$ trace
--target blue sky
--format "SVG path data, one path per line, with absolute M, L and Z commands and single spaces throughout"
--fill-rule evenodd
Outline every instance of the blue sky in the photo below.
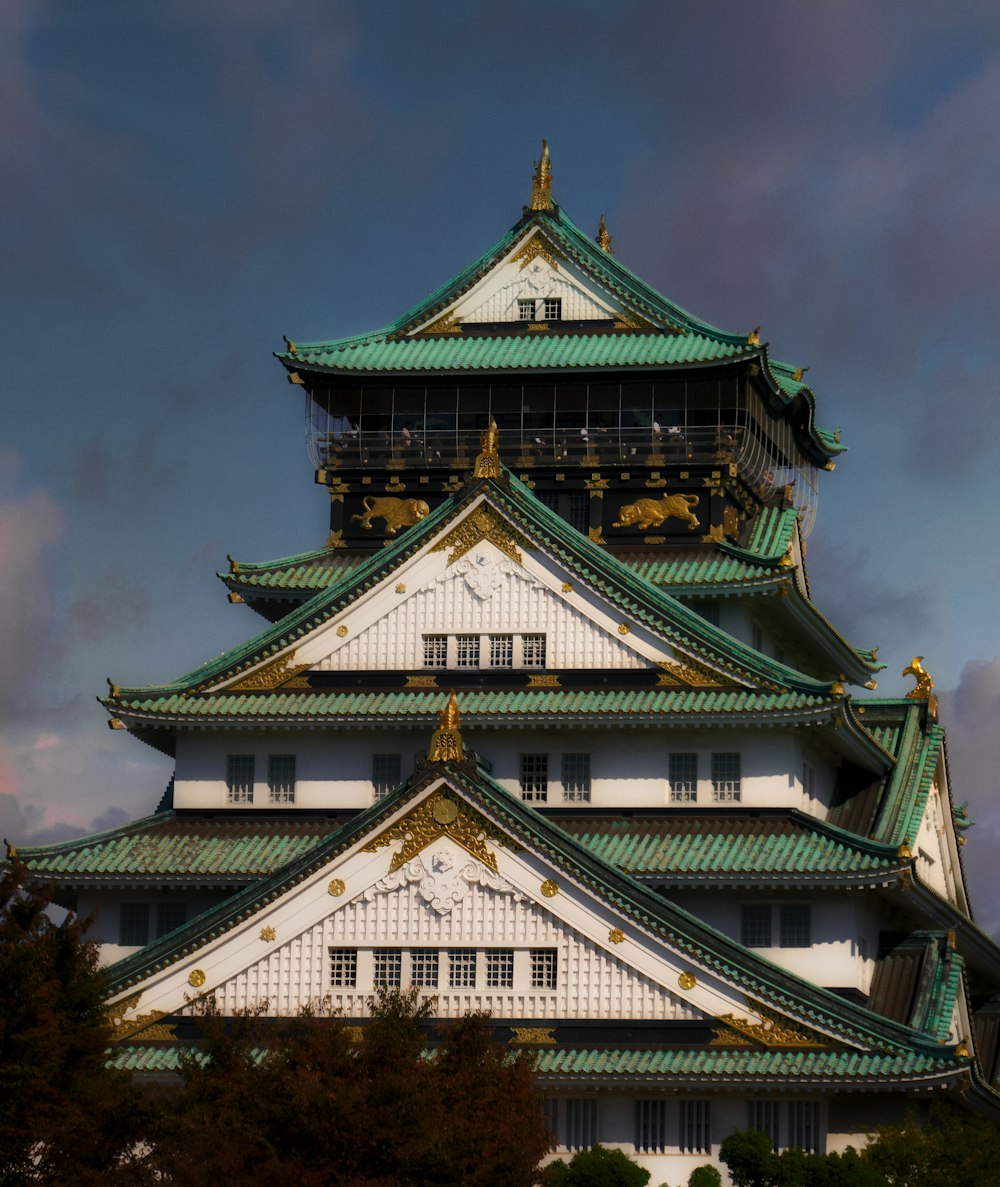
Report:
M 825 478 L 808 560 L 817 604 L 858 645 L 879 644 L 885 693 L 910 687 L 897 673 L 919 653 L 941 692 L 955 792 L 978 821 L 965 852 L 980 920 L 1000 930 L 989 858 L 1000 838 L 994 771 L 1000 767 L 1000 568 L 995 487 L 1000 461 L 996 390 L 1000 356 L 1000 9 L 994 2 L 782 2 L 361 4 L 312 0 L 65 4 L 9 0 L 0 13 L 0 241 L 4 393 L 0 456 L 0 827 L 15 841 L 65 836 L 149 812 L 170 775 L 169 760 L 107 727 L 95 699 L 106 684 L 168 680 L 249 635 L 259 620 L 228 602 L 214 574 L 229 554 L 259 560 L 319 546 L 325 537 L 326 504 L 305 460 L 300 400 L 271 356 L 283 340 L 335 337 L 383 324 L 459 270 L 518 219 L 543 135 L 552 147 L 555 197 L 584 229 L 606 214 L 618 257 L 677 303 L 729 331 L 761 327 L 776 357 L 809 367 L 822 425 L 840 429 L 850 451 Z

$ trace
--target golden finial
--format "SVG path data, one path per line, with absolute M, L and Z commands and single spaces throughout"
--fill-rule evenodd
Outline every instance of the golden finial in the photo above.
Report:
M 832 695 L 839 696 L 845 696 L 845 686 L 844 684 L 845 674 L 841 673 L 839 678 L 832 683 L 830 689 Z
M 229 572 L 231 576 L 239 576 L 240 572 L 240 562 L 233 559 L 231 555 L 227 554 L 227 560 L 229 564 Z
M 910 847 L 911 839 L 909 835 L 904 838 L 904 842 L 897 848 L 897 857 L 899 860 L 908 861 L 912 859 L 912 852 Z
M 297 343 L 286 336 L 284 336 L 284 340 L 286 343 L 288 349 L 288 353 L 293 354 L 297 353 Z
M 481 451 L 475 460 L 474 471 L 474 477 L 479 478 L 494 477 L 500 477 L 499 442 L 499 432 L 495 419 L 491 417 L 487 428 L 481 435 Z
M 106 678 L 109 691 L 109 699 L 119 699 L 119 688 L 116 684 L 112 682 L 110 678 Z
M 793 380 L 796 382 L 802 382 L 804 377 L 805 372 L 809 370 L 809 367 L 798 367 L 793 374 Z
M 937 698 L 933 692 L 934 682 L 922 665 L 923 656 L 916 656 L 902 672 L 902 676 L 911 675 L 917 680 L 916 686 L 907 694 L 907 698 L 927 701 L 929 711 L 933 720 L 937 721 L 938 709 Z
M 532 179 L 532 193 L 530 209 L 535 210 L 551 210 L 553 205 L 551 194 L 551 166 L 547 141 L 543 140 L 543 147 L 541 156 L 535 164 L 535 168 Z
M 431 762 L 441 762 L 461 760 L 464 754 L 462 739 L 459 731 L 460 717 L 457 697 L 452 689 L 445 707 L 439 714 L 439 726 L 432 736 L 428 757 Z
M 596 241 L 602 250 L 613 257 L 614 253 L 611 242 L 611 238 L 607 228 L 604 214 L 602 213 L 600 220 Z
M 7 860 L 17 860 L 17 850 L 15 845 L 4 838 L 4 844 L 7 849 Z
M 955 1047 L 955 1057 L 963 1059 L 971 1059 L 971 1053 L 968 1044 L 968 1037 L 964 1036 Z
M 746 341 L 749 346 L 760 346 L 760 333 L 761 327 L 758 325 L 747 337 Z

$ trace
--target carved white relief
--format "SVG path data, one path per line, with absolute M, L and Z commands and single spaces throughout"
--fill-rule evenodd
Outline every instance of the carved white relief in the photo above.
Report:
M 525 573 L 521 567 L 508 557 L 492 558 L 484 552 L 477 552 L 473 555 L 463 557 L 436 578 L 441 582 L 462 578 L 472 594 L 483 602 L 492 598 L 511 578 L 528 582 L 534 588 L 542 588 L 541 582 Z
M 363 898 L 370 903 L 377 895 L 390 893 L 410 884 L 415 884 L 420 897 L 439 914 L 448 914 L 477 886 L 510 896 L 516 902 L 526 901 L 524 896 L 498 874 L 468 855 L 460 855 L 445 848 L 438 848 L 416 858 L 379 880 L 364 893 Z

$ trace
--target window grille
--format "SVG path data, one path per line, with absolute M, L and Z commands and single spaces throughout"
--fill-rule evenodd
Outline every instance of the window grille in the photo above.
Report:
M 513 635 L 491 635 L 489 639 L 490 655 L 489 662 L 491 668 L 511 668 L 513 664 L 513 645 L 514 639 Z
M 383 985 L 389 987 L 400 987 L 402 982 L 402 952 L 397 949 L 373 949 L 373 980 L 376 985 Z
M 122 903 L 120 907 L 119 928 L 119 944 L 123 946 L 143 946 L 149 942 L 149 920 L 150 912 L 148 903 Z
M 185 903 L 161 903 L 157 905 L 156 920 L 156 935 L 158 939 L 182 926 L 187 922 L 187 909 Z
M 748 1104 L 748 1129 L 765 1133 L 770 1139 L 774 1150 L 780 1150 L 779 1102 L 764 1100 L 750 1100 Z
M 227 799 L 229 803 L 250 803 L 253 799 L 253 788 L 255 776 L 255 760 L 253 754 L 236 754 L 227 756 Z
M 563 797 L 566 802 L 589 802 L 591 797 L 591 788 L 590 753 L 563 753 L 562 758 L 562 775 Z
M 557 949 L 531 949 L 530 953 L 531 967 L 531 988 L 555 989 L 557 982 Z
M 447 647 L 448 639 L 447 635 L 424 635 L 423 640 L 423 664 L 425 668 L 438 669 L 445 669 L 447 665 Z
M 372 780 L 376 801 L 380 800 L 390 793 L 401 781 L 401 754 L 372 754 Z
M 781 904 L 779 912 L 779 945 L 784 948 L 809 948 L 811 944 L 811 906 L 807 903 L 802 904 Z
M 587 532 L 590 525 L 590 494 L 570 493 L 567 499 L 566 519 L 570 526 L 583 533 Z
M 570 1150 L 580 1150 L 589 1149 L 597 1143 L 597 1100 L 590 1098 L 567 1098 L 564 1103 L 564 1124 L 560 1144 Z
M 741 942 L 745 947 L 760 948 L 771 947 L 772 939 L 771 917 L 772 913 L 770 904 L 744 904 L 741 908 Z
M 448 952 L 449 974 L 449 987 L 454 988 L 474 988 L 476 984 L 477 968 L 477 954 L 475 949 L 453 949 Z
M 436 988 L 438 983 L 439 961 L 439 952 L 434 949 L 414 949 L 411 955 L 411 979 L 413 984 L 425 987 Z
M 543 320 L 559 320 L 562 316 L 562 298 L 544 298 L 543 305 Z
M 518 309 L 518 319 L 521 321 L 534 321 L 536 303 L 534 298 L 520 298 L 517 303 Z
M 526 802 L 538 802 L 543 803 L 547 801 L 548 781 L 548 754 L 521 754 L 520 759 L 520 777 L 521 797 Z
M 681 1153 L 692 1154 L 709 1154 L 711 1149 L 710 1128 L 710 1106 L 708 1100 L 681 1100 L 680 1104 L 679 1147 Z
M 669 772 L 670 802 L 675 803 L 693 803 L 697 801 L 698 753 L 670 753 L 669 758 Z
M 292 754 L 268 755 L 268 776 L 269 802 L 273 804 L 280 803 L 294 803 L 294 798 L 296 775 L 296 756 Z
M 480 640 L 478 635 L 458 635 L 456 639 L 456 667 L 460 669 L 466 668 L 479 668 Z
M 550 1149 L 556 1149 L 559 1141 L 558 1134 L 558 1130 L 559 1102 L 558 1098 L 545 1098 L 543 1101 L 543 1109 L 544 1115 L 551 1133 L 552 1142 Z
M 716 803 L 741 802 L 741 753 L 712 753 L 712 773 L 713 798 Z
M 666 1100 L 660 1099 L 637 1099 L 635 1103 L 635 1137 L 634 1142 L 636 1151 L 644 1153 L 665 1153 L 667 1146 Z
M 347 988 L 355 987 L 357 983 L 357 949 L 349 948 L 330 948 L 329 953 L 331 978 L 330 983 L 332 987 Z
M 513 950 L 507 949 L 489 949 L 485 951 L 486 965 L 486 985 L 490 988 L 513 988 L 513 977 L 514 957 Z
M 527 634 L 523 636 L 522 663 L 525 668 L 544 668 L 546 663 L 546 636 L 542 634 Z
M 819 1112 L 819 1101 L 790 1101 L 788 1108 L 788 1147 L 801 1149 L 808 1153 L 820 1153 Z

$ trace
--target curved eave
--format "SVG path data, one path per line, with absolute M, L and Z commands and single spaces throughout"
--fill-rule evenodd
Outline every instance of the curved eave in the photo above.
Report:
M 922 880 L 913 868 L 906 901 L 913 905 L 927 923 L 940 930 L 955 932 L 956 946 L 970 968 L 1000 984 L 1000 945 L 954 904 L 948 901 Z M 911 871 L 911 865 L 907 862 L 907 869 Z

